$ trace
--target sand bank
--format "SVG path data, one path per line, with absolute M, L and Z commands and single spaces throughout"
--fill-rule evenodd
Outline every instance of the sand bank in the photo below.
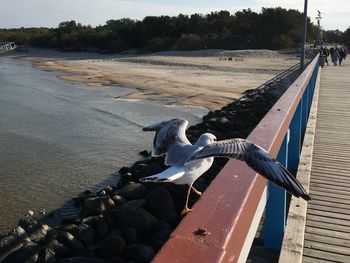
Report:
M 229 51 L 211 50 L 180 52 L 173 51 L 156 53 L 145 55 L 122 54 L 118 55 L 105 55 L 90 53 L 63 53 L 44 50 L 28 51 L 17 57 L 34 61 L 38 67 L 49 70 L 59 71 L 62 78 L 66 80 L 83 82 L 93 86 L 114 85 L 136 88 L 138 91 L 127 95 L 123 98 L 150 100 L 166 104 L 180 104 L 202 106 L 212 110 L 218 109 L 230 102 L 235 98 L 240 97 L 243 91 L 257 87 L 281 72 L 298 63 L 298 58 L 293 55 L 284 54 L 274 51 L 262 50 Z

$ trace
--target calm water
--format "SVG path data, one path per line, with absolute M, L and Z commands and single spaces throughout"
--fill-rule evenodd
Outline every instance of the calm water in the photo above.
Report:
M 206 110 L 199 108 L 187 107 L 165 106 L 139 101 L 122 100 L 114 98 L 130 92 L 130 89 L 119 87 L 94 88 L 61 80 L 52 72 L 48 72 L 33 68 L 30 62 L 11 60 L 0 56 L 0 232 L 9 229 L 28 210 L 38 211 L 44 208 L 48 211 L 60 206 L 68 199 L 84 190 L 92 188 L 106 181 L 116 181 L 118 177 L 110 175 L 123 166 L 129 165 L 139 158 L 138 152 L 150 148 L 153 138 L 151 133 L 144 133 L 140 130 L 143 126 L 162 120 L 178 117 L 187 118 L 192 124 L 198 122 Z

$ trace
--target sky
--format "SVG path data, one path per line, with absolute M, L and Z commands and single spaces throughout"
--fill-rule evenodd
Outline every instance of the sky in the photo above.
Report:
M 240 10 L 249 8 L 256 12 L 260 12 L 262 7 L 282 7 L 288 9 L 296 9 L 303 12 L 304 8 L 304 0 L 224 0 L 197 0 L 193 1 L 187 0 L 167 0 L 163 1 L 157 0 L 0 0 L 0 28 L 39 27 L 58 27 L 60 22 L 74 20 L 83 24 L 93 26 L 104 25 L 107 20 L 113 19 L 128 18 L 141 20 L 146 16 L 155 15 L 153 16 L 165 15 L 176 16 L 181 13 L 189 15 L 195 13 L 207 14 L 213 11 L 227 10 L 233 13 Z M 346 30 L 350 25 L 350 0 L 308 0 L 308 15 L 316 25 L 317 10 L 321 11 L 323 17 L 321 21 L 322 28 L 326 30 L 333 30 L 338 29 L 342 31 Z

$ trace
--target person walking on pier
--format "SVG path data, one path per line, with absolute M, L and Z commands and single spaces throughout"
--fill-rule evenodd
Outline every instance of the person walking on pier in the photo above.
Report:
M 326 62 L 327 66 L 329 66 L 328 59 L 329 52 L 326 47 L 321 47 L 320 50 L 320 64 L 323 69 L 323 67 Z
M 340 57 L 339 52 L 337 47 L 332 53 L 331 51 L 331 55 L 332 61 L 335 67 L 336 65 L 337 67 L 338 61 L 339 59 L 340 61 Z
M 325 56 L 325 62 L 327 65 L 328 67 L 329 65 L 328 58 L 330 54 L 329 49 L 328 51 L 327 47 L 324 47 L 323 49 L 323 53 Z
M 341 65 L 342 60 L 345 59 L 346 55 L 343 49 L 341 48 L 339 51 L 339 65 Z

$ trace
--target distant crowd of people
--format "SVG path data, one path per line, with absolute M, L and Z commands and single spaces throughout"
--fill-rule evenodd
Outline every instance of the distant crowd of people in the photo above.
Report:
M 320 48 L 321 62 L 321 67 L 323 67 L 326 63 L 328 67 L 329 66 L 328 57 L 330 56 L 332 62 L 334 66 L 341 65 L 342 61 L 346 59 L 347 55 L 348 52 L 347 52 L 346 48 L 331 47 L 329 50 L 327 47 L 322 47 Z

